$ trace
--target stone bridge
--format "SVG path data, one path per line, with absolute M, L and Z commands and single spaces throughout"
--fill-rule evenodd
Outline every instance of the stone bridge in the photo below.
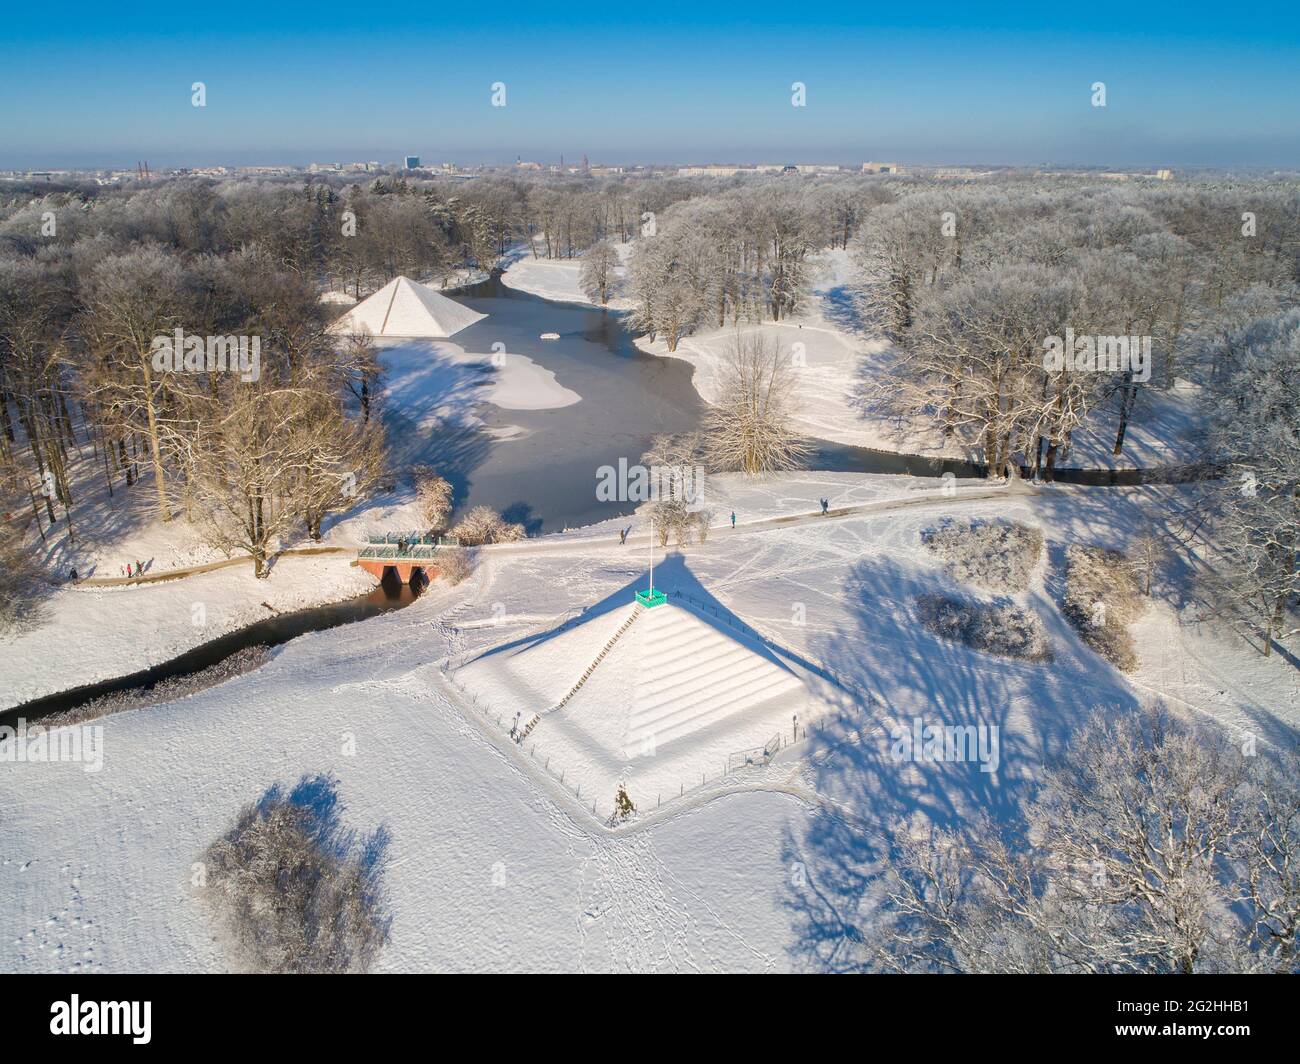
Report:
M 417 533 L 405 534 L 391 533 L 381 537 L 370 537 L 367 545 L 359 550 L 357 564 L 382 582 L 389 569 L 406 585 L 418 571 L 430 583 L 438 575 L 437 552 L 440 547 L 458 546 L 460 542 L 453 537 L 433 537 Z

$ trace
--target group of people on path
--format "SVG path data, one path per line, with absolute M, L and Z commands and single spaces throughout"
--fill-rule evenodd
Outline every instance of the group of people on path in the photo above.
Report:
M 144 566 L 138 559 L 134 564 L 134 568 L 130 562 L 123 566 L 121 571 L 126 578 L 140 577 L 144 570 Z
M 823 497 L 819 499 L 822 516 L 829 516 L 829 498 Z M 633 527 L 630 525 L 625 529 L 619 530 L 619 539 L 620 545 L 625 545 L 627 537 Z M 734 510 L 730 514 L 730 523 L 733 530 L 736 528 L 737 516 Z
M 619 530 L 619 541 L 620 545 L 625 545 L 629 534 L 633 526 L 629 525 L 626 529 Z M 731 528 L 736 528 L 736 515 L 733 510 L 730 515 Z

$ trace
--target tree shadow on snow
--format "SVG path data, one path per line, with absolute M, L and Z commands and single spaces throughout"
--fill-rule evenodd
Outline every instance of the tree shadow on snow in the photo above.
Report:
M 1013 833 L 1023 830 L 1022 810 L 1038 785 L 1042 763 L 1058 757 L 1074 730 L 1095 710 L 1131 713 L 1138 703 L 1121 678 L 1079 642 L 1051 601 L 1038 592 L 1027 595 L 1027 604 L 1039 614 L 1055 654 L 1051 662 L 1026 662 L 985 654 L 928 632 L 916 614 L 916 597 L 953 590 L 941 572 L 906 568 L 884 555 L 861 561 L 851 572 L 844 591 L 853 611 L 852 625 L 812 640 L 811 652 L 867 698 L 839 705 L 839 715 L 811 737 L 806 756 L 806 783 L 830 802 L 808 821 L 787 827 L 782 850 L 785 873 L 779 893 L 795 932 L 790 951 L 797 965 L 817 970 L 851 970 L 865 966 L 859 947 L 860 907 L 897 837 L 918 822 L 951 829 L 986 814 Z M 997 728 L 999 764 L 991 772 L 975 761 L 899 760 L 896 739 L 918 719 L 923 726 Z

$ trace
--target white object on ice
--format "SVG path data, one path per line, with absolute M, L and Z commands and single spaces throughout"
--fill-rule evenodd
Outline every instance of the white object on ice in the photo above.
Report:
M 540 339 L 550 341 L 552 341 L 560 339 L 560 334 L 553 332 L 547 332 L 540 335 Z
M 449 337 L 486 317 L 424 285 L 400 275 L 354 307 L 329 327 L 331 334 L 344 335 L 366 331 L 376 337 L 423 338 Z

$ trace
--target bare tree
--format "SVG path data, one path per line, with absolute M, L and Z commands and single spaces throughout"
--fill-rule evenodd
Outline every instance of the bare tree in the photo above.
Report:
M 162 423 L 167 404 L 167 374 L 157 374 L 153 367 L 153 338 L 169 333 L 181 314 L 185 280 L 181 263 L 159 247 L 146 247 L 104 260 L 95 269 L 89 281 L 85 304 L 84 331 L 95 358 L 105 371 L 97 378 L 93 398 L 113 419 L 145 434 L 148 441 L 160 516 L 166 521 L 172 517 L 161 445 Z
M 1168 550 L 1163 540 L 1154 531 L 1148 530 L 1137 537 L 1131 542 L 1126 552 L 1135 575 L 1142 584 L 1143 592 L 1147 597 L 1151 597 L 1153 582 L 1168 557 Z
M 723 368 L 719 399 L 706 416 L 705 433 L 713 467 L 720 470 L 739 470 L 751 475 L 798 468 L 812 452 L 808 443 L 795 432 L 792 422 L 794 413 L 794 374 L 787 356 L 780 351 L 775 339 L 757 332 L 738 333 L 732 342 L 731 352 Z
M 595 243 L 583 254 L 580 278 L 580 286 L 589 298 L 596 299 L 603 305 L 607 304 L 614 277 L 615 270 L 620 263 L 616 247 L 606 238 Z

